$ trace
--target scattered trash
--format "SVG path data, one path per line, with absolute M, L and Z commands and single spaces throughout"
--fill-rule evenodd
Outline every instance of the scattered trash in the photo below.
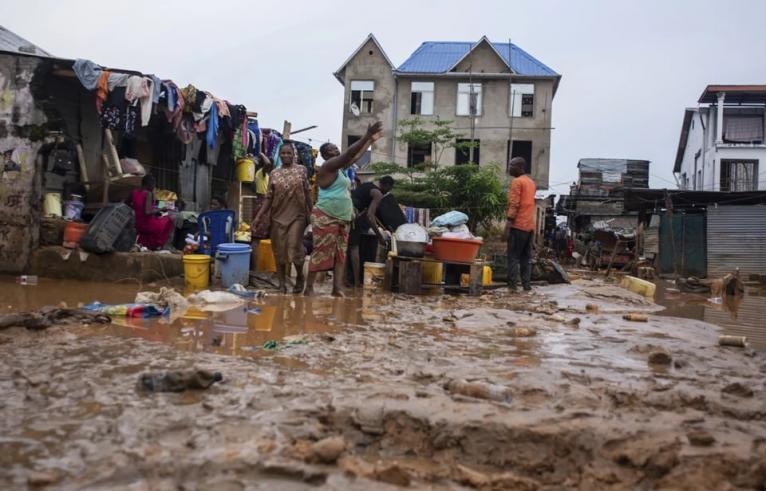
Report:
M 586 304 L 585 308 L 587 312 L 596 313 L 598 313 L 599 309 L 598 305 L 591 303 L 587 304 Z
M 304 344 L 308 344 L 304 336 L 300 335 L 293 336 L 288 336 L 284 338 L 281 342 L 276 340 L 268 340 L 263 344 L 263 348 L 267 350 L 275 350 L 273 351 L 284 349 L 291 346 L 299 345 Z
M 537 335 L 536 329 L 527 327 L 514 327 L 509 331 L 509 335 L 513 337 L 532 337 Z
M 311 446 L 311 452 L 309 456 L 310 460 L 320 462 L 326 464 L 334 464 L 346 449 L 346 443 L 343 437 L 339 436 L 335 436 L 322 439 Z
M 188 301 L 193 304 L 239 304 L 243 302 L 242 298 L 239 296 L 228 292 L 205 290 L 189 296 Z
M 278 341 L 274 340 L 269 340 L 265 342 L 264 341 L 263 347 L 264 349 L 269 350 L 276 350 L 280 347 Z
M 143 391 L 152 392 L 182 392 L 186 390 L 202 390 L 207 389 L 216 382 L 220 382 L 223 378 L 221 372 L 214 372 L 199 369 L 201 370 L 174 371 L 145 373 L 140 375 L 138 383 L 138 389 Z
M 468 382 L 464 380 L 451 380 L 445 384 L 444 388 L 451 393 L 476 398 L 504 402 L 510 402 L 511 398 L 510 391 L 504 386 L 481 382 Z
M 32 487 L 44 487 L 49 486 L 54 484 L 60 480 L 60 476 L 53 472 L 44 472 L 32 471 L 27 477 L 27 483 Z
M 111 316 L 119 317 L 142 318 L 158 317 L 167 313 L 167 309 L 161 310 L 153 305 L 133 303 L 134 304 L 105 304 L 98 302 L 94 302 L 84 306 L 83 310 L 90 312 L 99 313 Z
M 255 291 L 251 291 L 246 288 L 240 284 L 234 284 L 228 288 L 228 292 L 243 298 L 252 299 L 265 297 L 266 293 L 262 290 Z
M 710 288 L 709 284 L 705 284 L 699 279 L 695 277 L 690 277 L 688 278 L 680 278 L 676 279 L 675 283 L 679 291 L 687 293 L 710 293 Z
M 100 324 L 107 324 L 111 322 L 111 318 L 103 313 L 97 312 L 98 313 L 85 312 L 75 309 L 53 307 L 49 306 L 34 312 L 19 313 L 0 315 L 0 329 L 12 327 L 25 327 L 28 329 L 44 329 L 56 324 L 70 324 L 74 323 L 87 324 L 97 323 Z
M 626 275 L 628 276 L 623 277 L 620 283 L 620 287 L 626 289 L 644 297 L 653 300 L 655 296 L 656 287 L 655 283 L 632 276 Z
M 669 365 L 672 363 L 672 359 L 671 355 L 667 352 L 663 350 L 655 350 L 649 354 L 648 359 L 648 363 L 652 365 Z
M 23 275 L 16 277 L 16 283 L 22 285 L 37 285 L 38 283 L 38 276 L 34 275 Z
M 162 287 L 159 292 L 140 292 L 136 295 L 135 304 L 145 304 L 154 305 L 164 310 L 167 309 L 171 318 L 176 318 L 184 315 L 188 309 L 189 303 L 185 297 L 171 288 Z
M 257 307 L 249 309 L 247 309 L 247 314 L 252 315 L 258 315 L 262 313 L 262 309 Z
M 648 322 L 648 316 L 643 314 L 634 313 L 630 313 L 622 316 L 623 319 L 628 321 L 635 322 Z
M 537 258 L 531 262 L 531 281 L 544 281 L 550 284 L 567 284 L 571 282 L 566 271 L 561 267 L 559 263 L 554 260 L 545 258 Z
M 718 343 L 720 346 L 747 347 L 747 336 L 720 335 L 718 339 Z

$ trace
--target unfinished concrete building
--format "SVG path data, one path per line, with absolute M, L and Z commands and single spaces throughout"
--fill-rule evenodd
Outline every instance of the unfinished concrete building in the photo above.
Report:
M 411 167 L 426 163 L 444 166 L 469 163 L 482 164 L 496 163 L 505 168 L 511 157 L 522 156 L 529 162 L 529 170 L 539 189 L 548 189 L 549 174 L 552 102 L 562 76 L 514 44 L 492 42 L 483 36 L 478 42 L 424 42 L 397 68 L 371 33 L 334 74 L 344 87 L 342 144 L 345 148 L 362 136 L 369 123 L 378 119 L 384 123 L 385 136 L 375 144 L 362 163 L 385 161 Z M 401 129 L 400 121 L 419 117 L 427 125 L 436 120 L 453 120 L 452 128 L 473 146 L 466 150 L 447 148 L 444 152 L 429 145 L 410 145 L 399 140 Z

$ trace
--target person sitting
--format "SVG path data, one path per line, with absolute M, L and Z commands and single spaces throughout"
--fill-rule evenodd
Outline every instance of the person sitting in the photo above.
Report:
M 216 211 L 229 209 L 227 203 L 222 197 L 218 196 L 213 196 L 210 201 L 208 209 L 210 211 Z
M 164 211 L 155 207 L 154 192 L 156 184 L 155 178 L 149 174 L 142 177 L 141 188 L 132 190 L 128 202 L 135 212 L 137 237 L 138 244 L 150 250 L 157 250 L 171 243 L 174 227 L 173 220 L 167 216 L 163 216 Z

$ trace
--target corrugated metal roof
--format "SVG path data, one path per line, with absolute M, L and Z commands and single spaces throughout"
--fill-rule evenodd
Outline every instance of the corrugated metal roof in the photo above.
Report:
M 407 73 L 446 73 L 477 44 L 476 43 L 466 42 L 440 42 L 428 41 L 423 43 L 410 56 L 407 60 L 398 67 L 397 71 Z M 512 71 L 517 74 L 531 76 L 559 76 L 556 72 L 514 44 L 510 44 L 510 54 L 509 50 L 509 43 L 493 43 L 492 45 L 505 62 L 510 65 Z
M 0 51 L 6 51 L 32 55 L 50 57 L 54 56 L 51 54 L 4 27 L 0 25 Z

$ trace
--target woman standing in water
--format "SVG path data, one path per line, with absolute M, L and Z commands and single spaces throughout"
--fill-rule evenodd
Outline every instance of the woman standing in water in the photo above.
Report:
M 297 275 L 294 293 L 300 293 L 304 286 L 303 268 L 305 256 L 303 244 L 303 237 L 312 206 L 306 168 L 296 162 L 296 152 L 291 142 L 285 141 L 280 150 L 281 167 L 271 172 L 266 197 L 253 223 L 261 223 L 265 220 L 270 220 L 270 235 L 277 266 L 279 289 L 282 293 L 287 293 L 286 280 L 287 270 L 291 264 L 296 266 Z
M 382 136 L 382 122 L 376 122 L 367 128 L 365 136 L 350 146 L 345 152 L 341 153 L 335 145 L 327 143 L 320 147 L 320 152 L 325 160 L 318 171 L 317 182 L 319 189 L 317 202 L 311 214 L 313 245 L 309 266 L 309 272 L 305 295 L 314 295 L 313 287 L 317 272 L 333 270 L 333 296 L 343 296 L 342 288 L 346 255 L 348 244 L 350 224 L 353 216 L 353 207 L 350 191 L 350 181 L 344 171 L 374 142 Z

